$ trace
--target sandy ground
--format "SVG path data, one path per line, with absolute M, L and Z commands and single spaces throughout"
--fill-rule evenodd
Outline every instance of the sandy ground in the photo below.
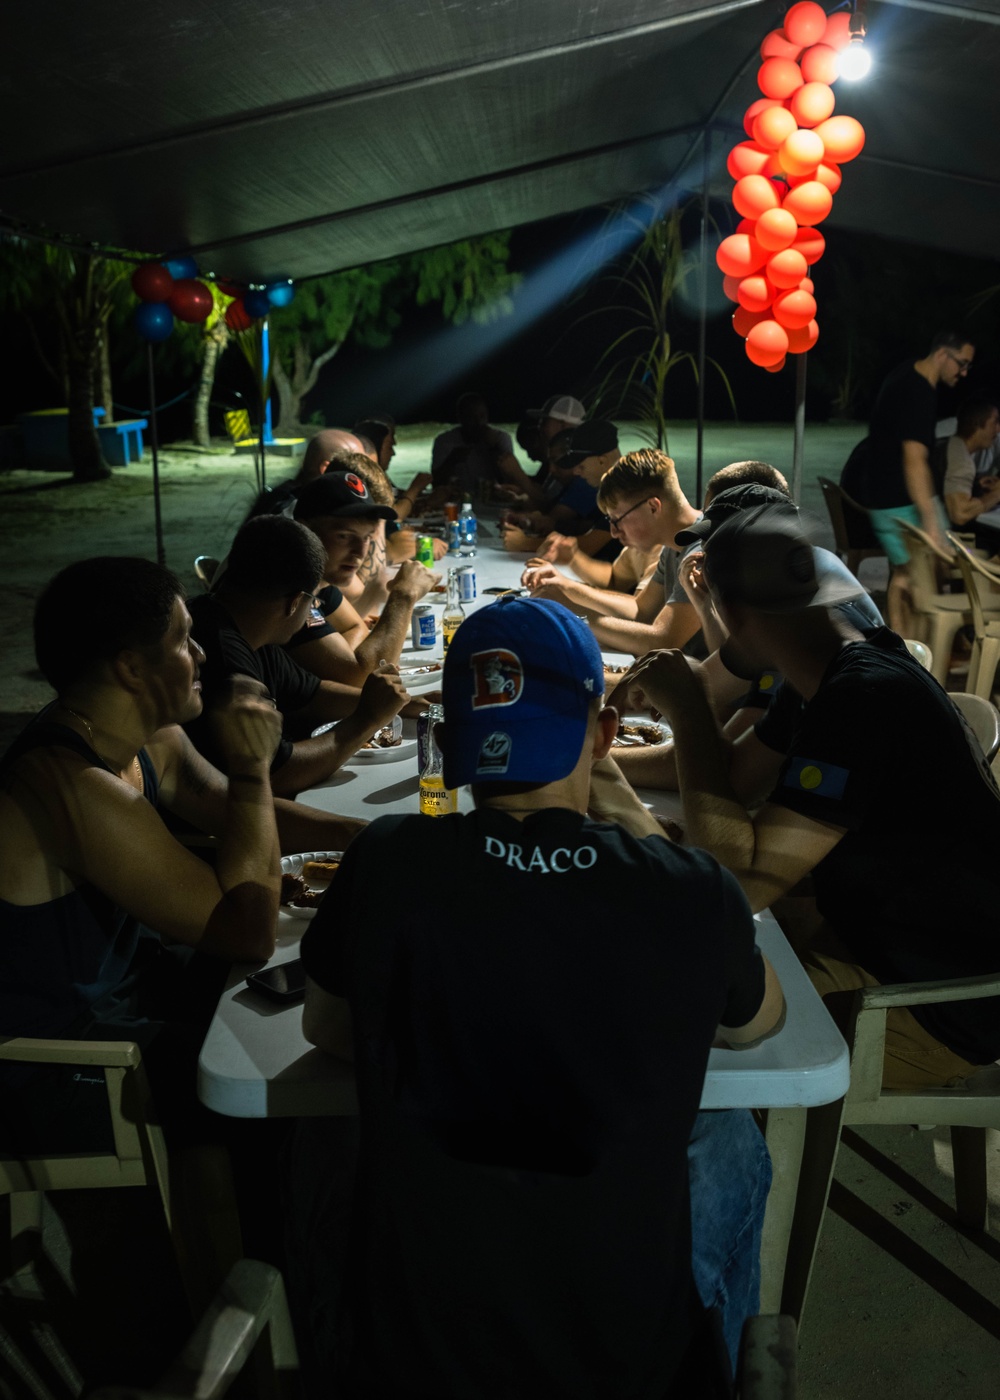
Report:
M 136 554 L 156 558 L 151 453 L 148 446 L 142 463 L 115 470 L 109 481 L 76 485 L 67 474 L 15 470 L 0 478 L 0 752 L 29 715 L 52 696 L 35 667 L 30 622 L 40 588 L 61 568 L 77 559 L 103 554 Z M 234 454 L 227 444 L 208 454 L 177 445 L 159 453 L 166 561 L 190 592 L 199 589 L 192 562 L 199 553 L 222 557 L 257 491 L 253 458 Z M 745 428 L 711 425 L 706 430 L 704 477 L 732 460 L 753 457 L 771 461 L 790 474 L 792 439 L 788 426 L 771 424 Z M 803 500 L 826 523 L 815 476 L 839 474 L 840 467 L 863 430 L 851 424 L 809 427 Z M 391 475 L 402 486 L 429 463 L 431 439 L 442 425 L 422 424 L 402 427 Z M 682 425 L 672 430 L 669 445 L 688 496 L 695 498 L 695 436 L 693 427 Z M 296 470 L 288 458 L 268 457 L 267 480 L 279 480 Z M 622 433 L 623 450 L 642 445 L 639 437 L 625 426 Z

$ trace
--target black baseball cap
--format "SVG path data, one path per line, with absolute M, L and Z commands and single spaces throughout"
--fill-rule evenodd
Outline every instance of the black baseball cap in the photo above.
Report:
M 756 482 L 750 482 L 723 490 L 714 496 L 701 518 L 675 536 L 675 543 L 683 547 L 704 543 L 717 527 L 737 513 L 758 506 L 783 504 L 798 510 L 785 492 Z
M 587 421 L 571 429 L 569 450 L 561 458 L 561 466 L 576 466 L 591 457 L 601 456 L 618 449 L 618 431 L 614 423 L 607 420 L 596 419 Z
M 391 521 L 398 517 L 391 507 L 379 505 L 371 496 L 364 481 L 356 473 L 348 471 L 326 472 L 298 493 L 294 514 L 297 519 L 302 520 L 324 516 L 349 518 L 358 517 Z
M 736 512 L 711 532 L 705 544 L 705 573 L 710 590 L 724 601 L 741 604 L 766 613 L 790 613 L 812 607 L 829 607 L 858 595 L 858 584 L 834 574 L 817 575 L 815 552 L 798 507 L 786 500 L 780 504 L 766 504 Z

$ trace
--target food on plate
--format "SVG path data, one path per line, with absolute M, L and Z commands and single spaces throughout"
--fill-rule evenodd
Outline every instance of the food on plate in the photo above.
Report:
M 423 665 L 413 666 L 404 666 L 400 668 L 401 677 L 404 681 L 409 678 L 441 671 L 442 669 L 442 663 L 436 662 Z
M 280 903 L 284 905 L 291 904 L 306 893 L 308 888 L 306 882 L 301 875 L 281 874 Z
M 361 748 L 367 749 L 381 749 L 399 746 L 402 742 L 402 735 L 395 732 L 393 724 L 390 724 L 378 730 Z
M 650 746 L 662 743 L 666 736 L 665 731 L 657 724 L 650 721 L 630 721 L 621 721 L 613 746 L 624 747 Z
M 333 879 L 340 865 L 340 859 L 313 859 L 303 862 L 301 877 L 308 887 L 328 886 Z

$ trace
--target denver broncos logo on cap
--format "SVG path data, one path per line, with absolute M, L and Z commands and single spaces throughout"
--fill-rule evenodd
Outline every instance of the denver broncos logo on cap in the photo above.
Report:
M 473 710 L 489 707 L 513 704 L 520 698 L 524 683 L 524 674 L 520 659 L 512 652 L 501 648 L 471 654 L 470 666 L 473 671 L 474 683 L 472 702 Z
M 344 479 L 346 484 L 358 495 L 364 497 L 367 493 L 365 484 L 356 474 L 347 472 Z

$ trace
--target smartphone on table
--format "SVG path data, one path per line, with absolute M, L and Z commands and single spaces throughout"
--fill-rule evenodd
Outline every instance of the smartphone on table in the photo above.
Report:
M 304 999 L 306 977 L 301 959 L 294 959 L 284 963 L 263 969 L 249 975 L 246 979 L 247 986 L 272 1000 L 281 1003 L 290 1004 Z

